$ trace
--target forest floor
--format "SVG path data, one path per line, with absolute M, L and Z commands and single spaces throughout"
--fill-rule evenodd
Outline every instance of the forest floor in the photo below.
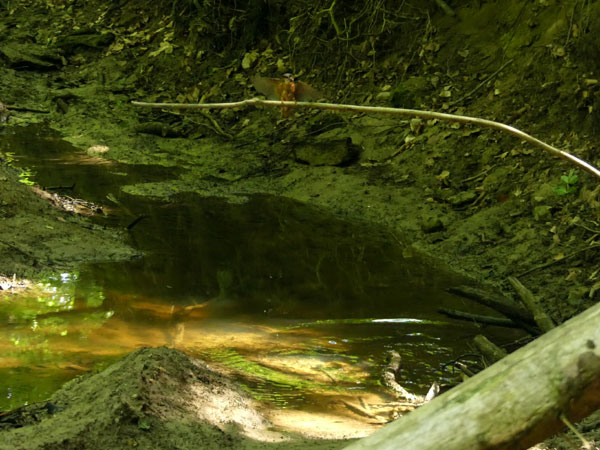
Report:
M 600 59 L 594 44 L 600 24 L 600 4 L 548 1 L 465 2 L 452 17 L 439 10 L 408 9 L 407 33 L 388 40 L 382 50 L 365 36 L 364 45 L 340 43 L 351 59 L 332 52 L 328 66 L 303 68 L 275 37 L 215 48 L 191 37 L 194 22 L 185 22 L 187 30 L 165 11 L 144 6 L 146 2 L 131 1 L 120 8 L 98 1 L 32 2 L 0 11 L 0 101 L 14 109 L 5 126 L 24 126 L 42 120 L 84 152 L 102 146 L 104 158 L 132 164 L 154 164 L 185 169 L 176 180 L 129 185 L 123 189 L 131 194 L 165 198 L 184 191 L 238 200 L 240 195 L 263 193 L 289 197 L 324 208 L 348 219 L 362 219 L 385 226 L 414 246 L 491 289 L 513 296 L 506 277 L 514 276 L 527 286 L 558 325 L 600 300 L 599 237 L 600 231 L 600 186 L 593 176 L 507 134 L 475 126 L 383 116 L 299 110 L 292 119 L 283 119 L 276 108 L 233 110 L 199 113 L 152 110 L 132 106 L 130 101 L 207 102 L 236 101 L 257 96 L 249 80 L 254 73 L 273 76 L 292 69 L 333 102 L 426 109 L 485 118 L 510 124 L 599 167 L 600 159 L 596 143 L 600 134 Z M 10 155 L 0 155 L 0 274 L 29 277 L 46 268 L 88 260 L 117 260 L 135 255 L 112 230 L 95 229 L 82 218 L 58 211 L 19 182 L 18 172 L 7 166 Z M 586 426 L 588 438 L 600 440 L 594 424 Z M 49 111 L 43 115 L 18 108 Z M 563 448 L 564 443 L 556 440 L 551 448 Z M 138 422 L 138 434 L 147 433 Z

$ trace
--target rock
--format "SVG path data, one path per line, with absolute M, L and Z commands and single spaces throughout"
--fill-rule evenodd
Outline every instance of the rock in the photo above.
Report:
M 96 49 L 102 49 L 109 46 L 115 39 L 115 35 L 110 32 L 102 33 L 91 32 L 87 33 L 73 34 L 71 35 L 63 36 L 57 40 L 56 45 L 57 47 L 62 49 L 65 53 L 70 55 L 83 48 Z
M 171 125 L 170 124 L 156 121 L 151 122 L 147 122 L 138 124 L 134 128 L 136 132 L 140 133 L 153 135 L 168 138 L 183 137 L 184 135 L 182 132 Z
M 360 147 L 354 145 L 351 138 L 343 139 L 318 139 L 311 142 L 299 144 L 295 146 L 295 157 L 296 161 L 314 166 L 341 166 L 350 164 L 356 160 L 360 152 Z
M 62 57 L 57 51 L 44 46 L 31 43 L 20 43 L 13 41 L 0 46 L 0 53 L 7 62 L 8 67 L 18 70 L 51 70 L 59 68 L 62 64 Z

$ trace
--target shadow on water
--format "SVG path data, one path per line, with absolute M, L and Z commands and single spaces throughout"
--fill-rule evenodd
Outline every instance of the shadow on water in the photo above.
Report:
M 257 194 L 233 205 L 222 199 L 183 194 L 164 202 L 125 195 L 119 190 L 122 185 L 173 176 L 173 169 L 90 163 L 89 157 L 45 132 L 12 134 L 8 147 L 19 165 L 33 169 L 36 182 L 43 186 L 75 186 L 68 195 L 102 203 L 111 194 L 128 213 L 96 220 L 124 226 L 136 217 L 144 217 L 130 230 L 131 240 L 146 256 L 131 262 L 89 265 L 71 273 L 55 274 L 37 294 L 14 303 L 8 298 L 0 304 L 0 377 L 8 382 L 1 387 L 0 409 L 42 399 L 69 378 L 109 363 L 141 345 L 169 345 L 222 365 L 256 397 L 282 408 L 321 409 L 326 399 L 359 395 L 386 398 L 380 382 L 386 351 L 396 349 L 403 357 L 403 386 L 422 394 L 433 381 L 449 382 L 455 378 L 444 364 L 469 351 L 469 340 L 479 331 L 476 326 L 447 320 L 436 312 L 437 307 L 471 308 L 445 292 L 446 287 L 466 281 L 413 251 L 386 230 L 371 225 L 341 220 L 320 210 L 289 199 Z M 497 329 L 497 336 L 505 340 L 514 337 Z

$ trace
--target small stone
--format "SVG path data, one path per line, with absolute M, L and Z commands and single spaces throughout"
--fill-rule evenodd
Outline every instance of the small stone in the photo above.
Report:
M 445 227 L 442 221 L 439 217 L 433 216 L 423 218 L 421 225 L 421 228 L 424 233 L 432 233 L 442 231 L 446 228 Z
M 552 213 L 551 214 L 552 207 L 545 205 L 539 205 L 534 208 L 533 211 L 534 218 L 539 221 L 543 221 L 548 219 L 551 217 Z
M 314 166 L 343 166 L 351 164 L 357 159 L 360 152 L 360 148 L 352 143 L 351 137 L 343 139 L 319 139 L 299 145 L 295 146 L 295 157 L 296 161 Z

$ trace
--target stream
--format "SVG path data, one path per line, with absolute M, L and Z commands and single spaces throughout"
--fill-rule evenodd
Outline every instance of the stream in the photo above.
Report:
M 168 345 L 221 366 L 253 396 L 274 408 L 321 412 L 335 398 L 361 395 L 386 401 L 391 398 L 381 382 L 387 351 L 396 350 L 403 356 L 402 385 L 409 390 L 423 395 L 432 383 L 452 384 L 459 380 L 449 363 L 462 355 L 471 354 L 470 339 L 481 331 L 477 325 L 450 320 L 437 313 L 439 306 L 477 312 L 474 306 L 445 292 L 445 288 L 467 281 L 414 251 L 388 230 L 371 224 L 344 220 L 317 208 L 290 199 L 264 195 L 240 196 L 237 202 L 186 193 L 163 201 L 125 194 L 122 186 L 177 177 L 179 168 L 124 165 L 85 155 L 47 129 L 32 126 L 7 130 L 1 139 L 0 150 L 11 155 L 13 165 L 24 169 L 24 178 L 54 192 L 108 206 L 109 213 L 91 218 L 96 225 L 128 229 L 130 243 L 144 255 L 129 262 L 88 264 L 77 269 L 50 274 L 30 297 L 0 300 L 0 340 L 9 343 L 10 350 L 0 354 L 0 411 L 44 399 L 69 379 L 103 368 L 138 347 Z M 514 333 L 492 328 L 485 333 L 505 343 L 514 339 Z

